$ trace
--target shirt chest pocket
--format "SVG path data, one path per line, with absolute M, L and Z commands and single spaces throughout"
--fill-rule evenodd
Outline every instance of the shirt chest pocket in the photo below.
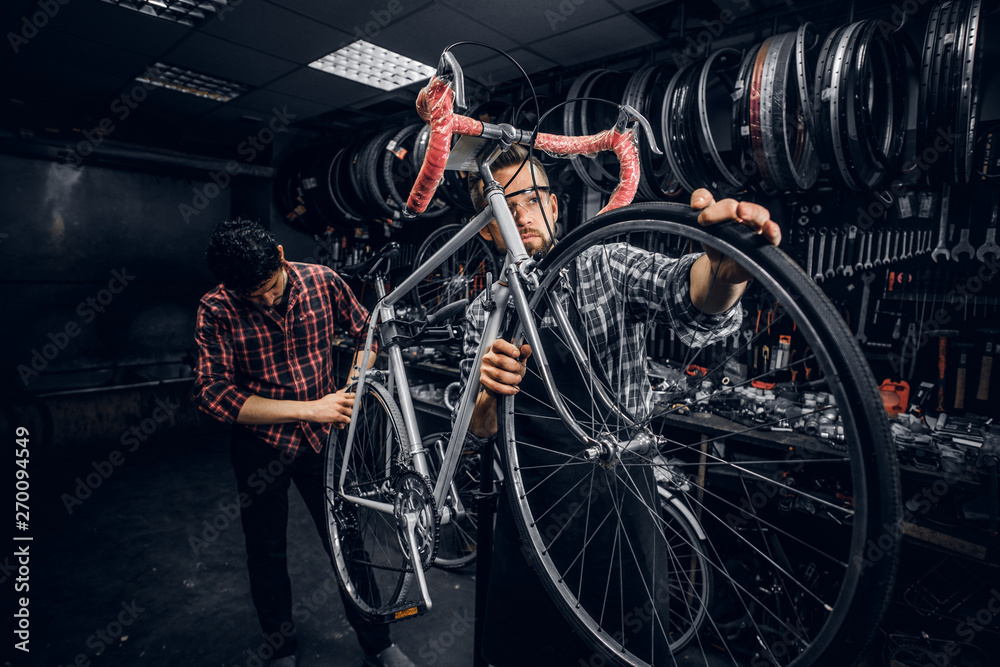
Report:
M 286 322 L 286 326 L 289 327 L 288 334 L 293 345 L 298 346 L 314 347 L 322 341 L 327 341 L 333 334 L 333 323 L 321 314 L 314 311 L 296 311 Z

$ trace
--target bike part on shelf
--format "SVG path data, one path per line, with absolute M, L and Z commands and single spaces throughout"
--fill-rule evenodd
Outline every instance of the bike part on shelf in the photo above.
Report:
M 493 248 L 480 236 L 476 234 L 465 245 L 427 276 L 413 291 L 414 304 L 430 312 L 459 299 L 472 299 L 486 287 L 486 275 L 500 276 L 499 260 Z M 444 225 L 433 231 L 421 245 L 416 254 L 413 266 L 418 267 L 429 258 L 460 230 L 462 225 Z
M 835 307 L 791 259 L 740 225 L 699 226 L 686 206 L 643 203 L 601 215 L 555 245 L 538 266 L 539 286 L 530 296 L 530 311 L 555 389 L 586 438 L 585 444 L 553 412 L 553 400 L 542 387 L 536 353 L 517 394 L 501 400 L 499 422 L 508 492 L 525 549 L 551 596 L 581 637 L 610 662 L 623 665 L 712 664 L 843 667 L 860 657 L 878 625 L 891 593 L 900 544 L 899 533 L 889 532 L 900 520 L 899 480 L 886 416 L 868 364 Z M 687 250 L 706 246 L 720 252 L 754 277 L 741 300 L 770 315 L 734 353 L 690 336 L 692 329 L 672 323 L 671 317 L 690 318 L 694 332 L 720 327 L 725 340 L 739 329 L 740 309 L 719 317 L 665 307 L 672 294 L 650 290 Z M 679 350 L 653 361 L 680 369 L 703 366 L 705 373 L 649 394 L 643 393 L 644 378 L 625 379 L 621 353 L 643 359 L 656 348 L 646 343 L 655 322 L 666 319 L 676 330 Z M 754 349 L 773 348 L 785 336 L 795 361 L 757 373 L 741 363 Z M 609 315 L 589 300 L 594 294 L 615 299 Z M 504 335 L 520 341 L 526 329 L 517 317 Z M 791 383 L 791 370 L 809 369 L 805 382 Z M 677 514 L 663 513 L 664 490 Z
M 360 405 L 351 419 L 355 430 L 353 445 L 348 453 L 343 450 L 347 429 L 331 429 L 325 453 L 325 481 L 327 524 L 337 575 L 349 599 L 363 616 L 374 622 L 389 622 L 427 611 L 423 600 L 414 601 L 409 598 L 415 573 L 409 554 L 409 548 L 400 538 L 400 529 L 391 513 L 345 500 L 341 494 L 394 508 L 397 498 L 392 485 L 406 469 L 403 464 L 409 449 L 403 418 L 388 390 L 378 382 L 368 379 L 361 390 Z M 352 391 L 358 391 L 356 384 L 348 388 Z

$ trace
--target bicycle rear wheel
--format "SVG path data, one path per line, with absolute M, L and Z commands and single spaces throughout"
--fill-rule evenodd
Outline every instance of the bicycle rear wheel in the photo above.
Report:
M 557 392 L 584 433 L 601 444 L 587 450 L 558 417 L 540 379 L 536 356 L 532 356 L 519 394 L 501 401 L 499 423 L 510 497 L 525 549 L 558 607 L 582 637 L 614 664 L 826 665 L 844 667 L 861 656 L 886 606 L 898 560 L 900 509 L 898 476 L 884 411 L 868 366 L 835 308 L 788 256 L 737 225 L 699 226 L 689 208 L 671 204 L 643 204 L 604 214 L 557 244 L 539 266 L 540 286 L 529 299 Z M 690 263 L 704 244 L 739 262 L 753 277 L 739 307 L 713 318 L 693 308 L 686 294 Z M 664 490 L 691 509 L 690 517 L 668 519 L 660 510 Z M 690 556 L 681 549 L 702 552 L 703 575 L 679 568 Z M 677 294 L 648 287 L 671 283 L 673 275 L 683 284 Z M 522 328 L 514 316 L 508 334 L 519 338 Z M 653 376 L 658 390 L 648 391 Z
M 403 458 L 408 446 L 402 416 L 387 389 L 377 382 L 365 380 L 352 448 L 345 463 L 344 441 L 348 430 L 332 429 L 326 449 L 325 464 L 326 514 L 335 570 L 350 600 L 365 617 L 374 622 L 392 620 L 390 610 L 404 601 L 414 574 L 405 546 L 401 541 L 393 514 L 345 501 L 338 493 L 341 470 L 345 464 L 347 468 L 344 490 L 346 494 L 393 505 L 395 501 L 394 482 L 405 470 Z

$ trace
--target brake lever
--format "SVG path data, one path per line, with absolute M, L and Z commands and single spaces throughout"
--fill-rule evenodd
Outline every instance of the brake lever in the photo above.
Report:
M 464 113 L 467 109 L 463 71 L 454 55 L 449 51 L 444 51 L 441 55 L 436 74 L 438 78 L 444 79 L 450 75 L 451 81 L 454 92 L 454 109 L 460 113 Z
M 652 152 L 657 155 L 663 155 L 663 153 L 656 144 L 652 129 L 650 124 L 646 118 L 632 106 L 627 104 L 623 104 L 619 106 L 619 116 L 615 125 L 615 130 L 620 133 L 625 129 L 626 125 L 637 122 L 643 130 Z

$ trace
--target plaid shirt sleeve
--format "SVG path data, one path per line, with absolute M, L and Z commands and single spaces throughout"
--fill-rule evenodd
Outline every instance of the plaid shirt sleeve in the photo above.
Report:
M 237 386 L 234 375 L 235 360 L 231 334 L 220 322 L 217 314 L 213 313 L 211 308 L 202 302 L 197 313 L 196 330 L 196 340 L 198 347 L 198 354 L 195 387 L 199 408 L 208 414 L 227 423 L 235 423 L 241 409 L 251 393 Z
M 622 244 L 606 254 L 611 283 L 624 286 L 623 292 L 629 309 L 633 316 L 643 319 L 646 313 L 653 312 L 669 325 L 687 346 L 702 347 L 736 332 L 742 321 L 742 309 L 738 303 L 723 313 L 707 314 L 695 307 L 690 298 L 690 269 L 701 254 L 689 254 L 675 259 Z

